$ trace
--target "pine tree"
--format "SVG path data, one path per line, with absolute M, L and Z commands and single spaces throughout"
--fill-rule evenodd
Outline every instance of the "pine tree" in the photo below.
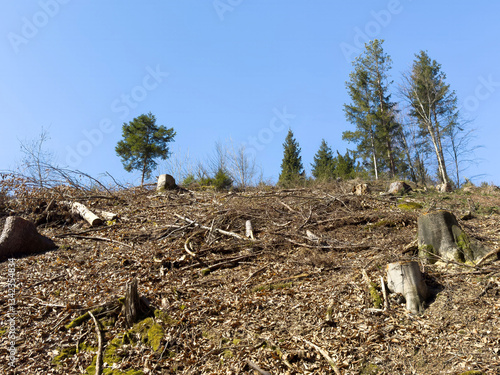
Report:
M 347 131 L 343 133 L 343 139 L 357 144 L 357 153 L 365 160 L 372 159 L 372 170 L 377 180 L 381 171 L 387 168 L 391 178 L 398 172 L 395 149 L 394 140 L 401 127 L 395 119 L 395 103 L 390 100 L 389 86 L 392 82 L 388 82 L 388 72 L 391 68 L 392 61 L 388 55 L 384 53 L 382 46 L 383 40 L 376 40 L 365 45 L 365 52 L 354 61 L 354 70 L 350 75 L 350 81 L 346 84 L 352 103 L 343 105 L 347 120 L 356 126 L 356 131 Z
M 121 157 L 124 169 L 129 172 L 133 170 L 137 170 L 141 171 L 141 187 L 145 179 L 149 178 L 156 165 L 155 159 L 160 158 L 164 160 L 168 158 L 169 152 L 168 143 L 172 141 L 175 135 L 173 128 L 168 129 L 163 126 L 157 126 L 155 116 L 151 113 L 146 115 L 144 114 L 134 119 L 128 123 L 124 123 L 122 129 L 123 140 L 119 141 L 115 149 L 117 155 Z
M 334 160 L 331 148 L 328 146 L 326 141 L 323 138 L 319 149 L 314 157 L 314 162 L 315 163 L 311 164 L 312 168 L 312 175 L 318 180 L 326 180 L 330 179 L 334 177 L 335 167 Z
M 300 154 L 301 150 L 298 143 L 294 138 L 293 133 L 291 129 L 289 129 L 287 136 L 283 145 L 284 149 L 284 155 L 281 166 L 281 173 L 279 177 L 278 184 L 284 186 L 298 182 L 300 178 L 304 176 L 304 172 Z
M 450 89 L 450 85 L 445 83 L 446 75 L 441 70 L 441 65 L 434 60 L 430 59 L 426 52 L 421 51 L 414 60 L 410 75 L 404 76 L 405 83 L 402 87 L 403 94 L 410 105 L 410 114 L 416 121 L 420 128 L 419 137 L 432 145 L 437 160 L 438 170 L 438 176 L 442 183 L 447 183 L 449 181 L 443 148 L 444 138 L 453 134 L 453 130 L 458 124 L 457 98 L 455 92 Z
M 356 169 L 356 160 L 349 155 L 349 151 L 346 151 L 346 153 L 343 157 L 337 150 L 337 156 L 333 160 L 336 167 L 334 173 L 336 177 L 340 177 L 346 179 L 351 179 L 355 177 Z

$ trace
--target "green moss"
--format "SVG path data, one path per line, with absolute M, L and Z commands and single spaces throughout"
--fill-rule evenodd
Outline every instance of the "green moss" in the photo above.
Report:
M 68 329 L 79 326 L 89 319 L 90 319 L 90 315 L 87 311 L 86 313 L 76 318 L 65 326 L 66 329 Z M 95 315 L 101 313 L 104 309 L 104 307 L 100 307 L 93 310 L 91 312 Z
M 360 373 L 362 375 L 375 375 L 379 373 L 380 371 L 379 367 L 374 364 L 367 363 L 361 370 Z
M 378 291 L 378 287 L 376 283 L 372 282 L 370 284 L 369 291 L 372 301 L 374 307 L 377 309 L 381 308 L 382 304 L 382 299 L 379 292 Z
M 169 326 L 174 326 L 180 323 L 176 320 L 171 318 L 170 316 L 161 310 L 158 310 L 158 309 L 154 311 L 155 318 L 161 322 Z
M 7 328 L 4 328 L 0 329 L 0 337 L 3 335 L 7 332 Z
M 211 269 L 210 268 L 206 268 L 201 270 L 201 274 L 202 276 L 206 276 L 210 274 L 211 273 Z
M 415 202 L 404 202 L 399 204 L 398 203 L 397 207 L 402 210 L 412 211 L 415 210 L 419 210 L 423 208 L 423 205 L 419 203 Z
M 158 324 L 153 324 L 153 326 L 149 329 L 148 334 L 148 341 L 153 350 L 156 351 L 159 349 L 161 341 L 164 335 L 164 332 L 162 327 Z
M 460 250 L 457 261 L 462 262 L 471 261 L 474 259 L 474 255 L 468 235 L 463 231 L 458 228 L 453 227 L 452 229 L 454 234 L 460 232 L 456 237 L 455 241 Z
M 433 246 L 429 244 L 426 244 L 419 246 L 419 258 L 423 258 L 427 260 L 430 263 L 435 263 L 437 259 L 436 258 L 435 256 L 436 254 L 435 250 Z
M 224 358 L 232 358 L 234 355 L 232 351 L 228 349 L 224 350 L 223 354 Z
M 473 371 L 467 371 L 460 374 L 461 375 L 483 375 L 485 374 L 481 371 L 471 370 Z
M 268 284 L 257 286 L 252 289 L 252 292 L 256 292 L 260 291 L 271 290 L 280 289 L 289 288 L 293 286 L 293 283 L 291 282 L 287 283 Z
M 56 365 L 61 365 L 61 362 L 65 359 L 71 357 L 77 353 L 77 349 L 76 346 L 72 346 L 64 348 L 61 349 L 59 354 L 52 360 L 52 363 Z

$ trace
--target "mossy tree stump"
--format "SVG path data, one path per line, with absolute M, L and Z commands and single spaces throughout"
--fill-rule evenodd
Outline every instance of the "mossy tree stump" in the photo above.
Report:
M 473 263 L 488 253 L 489 249 L 474 239 L 469 237 L 460 226 L 454 214 L 447 211 L 438 211 L 423 215 L 418 218 L 418 238 L 419 256 L 430 263 L 434 263 L 439 259 L 463 263 L 468 262 Z
M 404 296 L 407 310 L 415 314 L 419 314 L 423 312 L 423 303 L 429 296 L 429 291 L 420 271 L 418 262 L 411 261 L 407 262 L 398 262 L 387 264 L 387 280 L 388 288 L 391 292 L 401 294 Z

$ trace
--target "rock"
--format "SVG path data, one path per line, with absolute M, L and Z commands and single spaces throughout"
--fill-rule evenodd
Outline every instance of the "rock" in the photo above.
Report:
M 365 195 L 370 193 L 370 190 L 369 186 L 365 183 L 361 184 L 359 184 L 353 187 L 352 192 L 353 194 L 358 195 Z
M 7 218 L 0 239 L 0 259 L 18 256 L 38 253 L 54 249 L 57 247 L 52 240 L 38 233 L 35 225 L 31 222 L 20 217 L 16 217 L 12 216 Z
M 157 191 L 170 190 L 177 188 L 177 186 L 175 180 L 171 175 L 167 174 L 163 174 L 158 177 L 157 187 Z
M 388 194 L 398 195 L 402 195 L 411 191 L 412 191 L 412 188 L 407 184 L 403 181 L 398 181 L 391 183 L 391 184 L 388 190 Z
M 447 211 L 438 211 L 418 217 L 418 238 L 419 256 L 431 263 L 435 263 L 437 260 L 442 259 L 446 261 L 465 262 L 473 262 L 481 258 L 491 250 L 478 241 L 468 236 L 460 226 L 454 214 Z

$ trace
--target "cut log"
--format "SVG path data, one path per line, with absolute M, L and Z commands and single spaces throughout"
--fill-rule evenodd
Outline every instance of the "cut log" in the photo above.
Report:
M 401 294 L 404 296 L 406 303 L 406 309 L 415 314 L 419 314 L 423 312 L 423 302 L 429 297 L 429 292 L 421 273 L 418 262 L 411 261 L 409 262 L 398 262 L 387 264 L 387 280 L 388 288 L 391 292 Z
M 440 259 L 447 261 L 453 261 L 462 263 L 467 262 L 474 262 L 480 259 L 490 251 L 487 247 L 483 245 L 478 241 L 470 237 L 463 231 L 454 215 L 447 211 L 438 211 L 418 217 L 418 237 L 419 257 L 430 263 L 434 263 Z
M 84 205 L 80 203 L 76 202 L 72 202 L 64 201 L 60 203 L 71 208 L 71 210 L 77 213 L 84 219 L 92 226 L 98 226 L 103 224 L 103 220 L 96 215 L 92 212 Z
M 167 174 L 163 174 L 158 177 L 157 186 L 157 191 L 160 192 L 160 191 L 176 189 L 177 187 L 175 180 L 171 175 Z
M 39 234 L 34 224 L 29 221 L 19 217 L 7 217 L 0 239 L 0 259 L 17 256 L 38 253 L 50 250 L 57 248 L 54 242 L 50 239 Z

